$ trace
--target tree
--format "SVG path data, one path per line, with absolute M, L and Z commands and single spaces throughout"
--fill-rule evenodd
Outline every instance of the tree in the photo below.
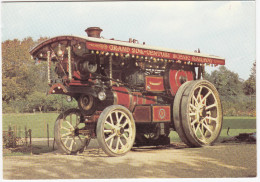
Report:
M 36 74 L 30 70 L 33 67 L 34 61 L 30 59 L 29 49 L 34 45 L 33 39 L 29 37 L 21 41 L 17 40 L 19 39 L 15 39 L 12 41 L 8 40 L 2 43 L 2 90 L 3 88 L 2 99 L 3 101 L 8 102 L 11 100 L 14 100 L 18 98 L 25 98 L 27 94 L 31 92 L 33 88 L 35 79 L 32 78 L 31 74 Z
M 244 82 L 243 87 L 244 93 L 247 95 L 252 95 L 256 94 L 256 60 L 253 64 L 253 67 L 251 69 L 251 73 L 248 79 Z
M 205 79 L 206 79 L 213 83 L 217 89 L 220 95 L 228 97 L 237 96 L 243 93 L 242 86 L 242 82 L 238 74 L 233 72 L 229 70 L 224 66 L 220 66 L 218 70 L 213 71 L 211 74 L 207 74 L 205 75 Z
M 27 100 L 28 100 L 30 108 L 32 109 L 36 109 L 37 108 L 41 113 L 46 103 L 46 94 L 36 91 L 34 92 L 28 96 Z
M 30 49 L 40 42 L 47 39 L 42 37 L 37 41 L 33 41 L 32 37 L 27 37 L 21 41 L 17 39 L 9 40 L 2 42 L 2 101 L 8 103 L 12 102 L 11 101 L 24 99 L 30 94 L 34 92 L 35 90 L 41 92 L 46 92 L 47 84 L 47 71 L 46 73 L 47 68 L 46 63 L 36 64 L 34 60 L 31 59 L 31 55 L 29 53 Z

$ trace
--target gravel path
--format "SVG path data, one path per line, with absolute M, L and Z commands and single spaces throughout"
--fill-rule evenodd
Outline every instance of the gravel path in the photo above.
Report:
M 219 143 L 214 146 L 199 148 L 186 148 L 181 145 L 172 144 L 170 147 L 160 147 L 162 148 L 151 147 L 135 148 L 124 156 L 120 157 L 107 157 L 99 147 L 94 139 L 88 148 L 82 154 L 74 155 L 61 155 L 56 151 L 39 155 L 25 156 L 7 156 L 3 157 L 3 175 L 4 179 L 68 179 L 119 178 L 197 178 L 248 177 L 252 178 L 256 176 L 256 144 L 235 143 L 221 144 Z M 37 142 L 44 142 L 46 146 L 46 140 Z

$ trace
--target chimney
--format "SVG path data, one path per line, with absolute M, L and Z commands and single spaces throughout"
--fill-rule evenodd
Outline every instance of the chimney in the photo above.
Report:
M 85 31 L 89 37 L 101 38 L 100 37 L 100 35 L 103 30 L 101 28 L 97 27 L 90 27 L 85 30 Z

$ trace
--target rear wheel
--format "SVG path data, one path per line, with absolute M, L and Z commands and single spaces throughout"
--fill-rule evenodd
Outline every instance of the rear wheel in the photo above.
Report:
M 183 142 L 189 146 L 191 146 L 192 145 L 186 136 L 185 132 L 184 131 L 182 122 L 181 117 L 181 102 L 183 93 L 186 88 L 191 82 L 186 82 L 180 86 L 175 96 L 174 100 L 173 109 L 173 113 L 174 127 L 179 136 Z
M 174 119 L 176 130 L 182 140 L 188 145 L 192 147 L 199 147 L 205 145 L 210 145 L 214 143 L 218 137 L 220 133 L 222 126 L 223 117 L 222 116 L 222 108 L 219 96 L 217 91 L 213 84 L 205 80 L 199 80 L 197 81 L 191 81 L 184 85 L 182 89 L 178 91 L 180 93 L 176 97 L 178 96 L 178 100 L 174 101 L 174 108 L 178 108 L 179 110 L 174 112 L 174 114 L 178 114 L 178 116 L 174 116 L 175 120 Z
M 125 154 L 132 148 L 135 138 L 136 132 L 135 123 L 131 112 L 126 108 L 120 105 L 114 105 L 107 107 L 101 114 L 98 120 L 97 125 L 96 133 L 98 142 L 104 152 L 110 156 L 120 156 Z

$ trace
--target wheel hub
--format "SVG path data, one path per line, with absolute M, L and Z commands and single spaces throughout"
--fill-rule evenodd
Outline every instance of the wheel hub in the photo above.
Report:
M 199 113 L 200 117 L 205 118 L 207 114 L 206 111 L 205 106 L 204 106 L 200 109 Z
M 120 127 L 116 129 L 116 132 L 117 136 L 121 136 L 124 132 L 124 128 L 122 127 Z
M 75 132 L 71 132 L 75 135 L 73 136 L 79 136 L 79 129 L 77 128 L 73 131 Z

